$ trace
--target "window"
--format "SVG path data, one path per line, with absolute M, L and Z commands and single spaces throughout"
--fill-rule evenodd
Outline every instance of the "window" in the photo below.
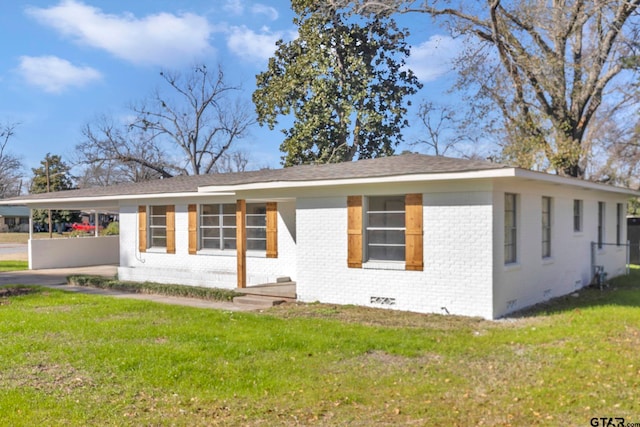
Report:
M 542 196 L 542 257 L 547 258 L 551 256 L 551 198 Z
M 236 249 L 236 208 L 235 204 L 207 204 L 201 205 L 200 218 L 200 247 L 204 249 Z
M 604 231 L 605 211 L 605 202 L 598 202 L 598 212 L 597 235 L 597 246 L 599 250 L 603 248 L 604 237 L 605 229 Z
M 208 204 L 200 207 L 200 248 L 205 249 L 236 250 L 236 204 Z M 266 205 L 263 203 L 247 204 L 246 211 L 246 216 L 247 250 L 266 250 Z
M 149 223 L 150 239 L 150 247 L 156 247 L 163 248 L 167 246 L 167 206 L 150 206 L 150 219 Z
M 405 261 L 405 196 L 377 196 L 367 198 L 368 208 L 366 212 L 366 250 L 368 260 L 377 261 Z
M 246 228 L 247 250 L 256 250 L 265 251 L 267 246 L 266 225 L 266 207 L 265 203 L 255 204 L 248 203 L 246 207 Z
M 574 232 L 581 232 L 582 230 L 583 204 L 583 200 L 573 200 L 573 228 Z
M 623 213 L 624 211 L 622 203 L 617 203 L 616 208 L 616 245 L 619 246 L 622 244 L 622 233 Z
M 504 240 L 504 248 L 505 264 L 513 263 L 517 262 L 517 208 L 516 204 L 517 198 L 517 194 L 505 193 L 504 220 L 505 231 Z
M 420 192 L 397 196 L 385 196 L 365 197 L 357 195 L 347 196 L 347 264 L 349 268 L 363 268 L 363 260 L 370 261 L 404 261 L 404 269 L 410 271 L 424 271 L 423 230 L 423 196 Z M 372 263 L 370 268 L 386 268 Z M 398 264 L 389 264 L 389 268 L 397 269 Z

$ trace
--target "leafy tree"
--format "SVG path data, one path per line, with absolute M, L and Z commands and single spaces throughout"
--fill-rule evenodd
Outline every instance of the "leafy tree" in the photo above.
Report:
M 135 118 L 129 123 L 119 125 L 106 116 L 99 117 L 94 123 L 87 124 L 83 130 L 84 140 L 76 146 L 79 156 L 78 163 L 94 166 L 93 171 L 89 170 L 86 182 L 102 183 L 107 180 L 104 176 L 96 177 L 95 173 L 104 172 L 110 175 L 111 182 L 136 181 L 179 175 L 192 175 L 214 173 L 223 168 L 223 163 L 230 164 L 229 157 L 244 155 L 232 152 L 232 145 L 244 137 L 255 121 L 248 108 L 232 95 L 241 89 L 227 83 L 221 68 L 212 73 L 205 65 L 198 65 L 185 74 L 172 71 L 161 71 L 160 76 L 164 84 L 164 90 L 157 90 L 151 97 L 131 106 Z
M 8 151 L 7 146 L 10 140 L 15 135 L 15 130 L 18 125 L 17 123 L 5 123 L 0 126 L 0 198 L 6 198 L 20 195 L 22 187 L 23 167 L 21 160 L 16 156 Z
M 293 21 L 298 27 L 299 37 L 291 42 L 278 41 L 276 55 L 269 60 L 268 70 L 257 75 L 257 88 L 253 95 L 259 123 L 273 129 L 279 116 L 293 116 L 294 122 L 290 128 L 282 130 L 285 136 L 281 149 L 285 166 L 298 164 L 338 162 L 389 155 L 402 138 L 401 131 L 408 123 L 403 117 L 406 112 L 405 96 L 415 93 L 421 85 L 411 71 L 404 69 L 405 57 L 410 53 L 405 40 L 407 32 L 398 28 L 394 20 L 383 17 L 363 20 L 347 16 L 348 10 L 324 6 L 324 2 L 312 0 L 292 0 L 292 8 L 296 15 Z
M 453 36 L 462 36 L 469 42 L 457 62 L 459 75 L 458 88 L 471 91 L 470 102 L 477 112 L 497 111 L 502 123 L 505 159 L 529 168 L 537 165 L 554 170 L 563 175 L 583 177 L 589 153 L 586 139 L 588 128 L 603 103 L 617 83 L 623 83 L 622 74 L 629 66 L 627 58 L 637 58 L 638 8 L 640 0 L 568 0 L 549 2 L 545 0 L 520 1 L 486 0 L 475 2 L 451 1 L 425 1 L 329 0 L 331 7 L 354 5 L 357 11 L 366 15 L 417 12 L 428 14 L 444 23 Z
M 69 190 L 74 189 L 73 182 L 73 178 L 70 172 L 71 168 L 67 164 L 62 161 L 61 156 L 47 153 L 44 160 L 40 161 L 41 166 L 37 168 L 32 168 L 33 176 L 30 187 L 30 193 L 34 194 Z M 51 221 L 57 224 L 78 221 L 79 217 L 78 212 L 64 210 L 62 211 L 51 211 Z M 33 210 L 33 216 L 34 222 L 44 224 L 48 222 L 49 210 Z

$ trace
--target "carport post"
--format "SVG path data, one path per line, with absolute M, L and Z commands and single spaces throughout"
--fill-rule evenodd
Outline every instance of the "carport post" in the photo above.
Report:
M 246 282 L 246 201 L 240 198 L 236 203 L 236 239 L 237 261 L 237 288 L 245 288 L 247 283 Z
M 33 237 L 33 210 L 31 207 L 29 210 L 29 239 L 32 239 Z
M 94 235 L 95 237 L 99 237 L 99 223 L 98 225 L 99 214 L 97 210 L 96 210 L 94 214 L 94 222 L 95 228 Z

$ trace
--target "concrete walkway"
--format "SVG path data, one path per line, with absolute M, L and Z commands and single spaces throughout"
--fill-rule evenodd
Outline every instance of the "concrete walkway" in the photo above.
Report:
M 232 302 L 210 301 L 193 298 L 176 297 L 151 294 L 139 294 L 80 286 L 71 286 L 66 284 L 66 278 L 71 275 L 78 274 L 98 275 L 108 277 L 114 277 L 117 272 L 117 266 L 107 265 L 89 267 L 36 270 L 29 270 L 10 272 L 0 272 L 0 286 L 13 284 L 36 285 L 72 292 L 87 294 L 151 301 L 160 303 L 177 305 L 200 308 L 217 309 L 229 311 L 250 311 L 263 310 L 264 306 L 245 304 L 236 304 Z

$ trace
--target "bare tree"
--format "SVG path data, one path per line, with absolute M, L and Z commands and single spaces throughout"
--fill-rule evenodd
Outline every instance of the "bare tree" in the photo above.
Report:
M 583 145 L 589 126 L 611 87 L 625 70 L 625 59 L 637 56 L 638 16 L 639 0 L 548 0 L 514 1 L 488 0 L 473 2 L 433 0 L 429 1 L 371 0 L 328 0 L 333 5 L 351 5 L 355 12 L 380 14 L 417 12 L 427 14 L 441 21 L 453 36 L 463 36 L 469 43 L 457 63 L 460 78 L 457 88 L 467 90 L 471 95 L 468 101 L 475 104 L 482 111 L 487 108 L 496 109 L 502 120 L 501 128 L 505 130 L 505 158 L 525 167 L 537 166 L 554 170 L 559 174 L 584 177 L 588 154 Z
M 177 96 L 178 100 L 158 90 L 150 101 L 131 107 L 138 115 L 132 126 L 142 130 L 151 142 L 174 146 L 184 155 L 184 163 L 176 165 L 182 174 L 206 174 L 215 171 L 216 164 L 230 148 L 232 144 L 246 135 L 248 128 L 256 122 L 247 106 L 232 98 L 231 94 L 240 89 L 226 83 L 222 69 L 218 68 L 217 72 L 212 74 L 205 65 L 195 66 L 191 73 L 184 75 L 177 72 L 164 71 L 159 74 L 172 90 L 172 95 Z
M 594 120 L 596 126 L 592 126 L 588 139 L 591 144 L 590 153 L 593 159 L 590 165 L 589 175 L 592 180 L 617 184 L 635 188 L 640 187 L 640 144 L 638 140 L 638 132 L 640 128 L 640 119 L 636 108 L 618 109 L 614 106 L 600 111 Z
M 205 174 L 246 168 L 247 159 L 243 152 L 232 152 L 232 145 L 245 136 L 255 120 L 249 108 L 233 96 L 240 88 L 226 84 L 221 68 L 212 74 L 204 64 L 183 75 L 177 72 L 161 71 L 160 76 L 166 85 L 155 92 L 154 96 L 130 106 L 135 116 L 130 123 L 117 124 L 113 119 L 106 116 L 99 117 L 94 123 L 87 124 L 83 130 L 84 139 L 76 148 L 79 154 L 77 163 L 88 165 L 85 183 L 99 184 L 103 182 L 139 181 L 170 176 Z M 106 174 L 97 179 L 94 174 Z
M 419 106 L 418 117 L 426 134 L 424 138 L 417 139 L 410 145 L 424 145 L 437 156 L 444 156 L 458 144 L 468 139 L 466 132 L 460 130 L 464 128 L 464 123 L 456 117 L 456 110 L 450 106 L 438 105 L 431 102 L 424 102 Z
M 85 185 L 110 185 L 125 182 L 135 182 L 164 177 L 170 177 L 178 173 L 178 169 L 165 158 L 161 149 L 137 129 L 125 124 L 117 125 L 111 117 L 101 116 L 91 124 L 86 124 L 82 131 L 84 140 L 76 146 L 78 157 L 75 163 L 86 165 L 81 182 Z
M 8 151 L 7 146 L 12 137 L 14 136 L 18 123 L 5 123 L 0 126 L 0 198 L 5 198 L 17 196 L 21 194 L 23 173 L 23 165 L 20 159 L 16 156 Z
M 247 167 L 248 163 L 248 159 L 244 152 L 233 151 L 235 152 L 227 152 L 222 155 L 218 160 L 214 166 L 212 173 L 218 173 L 241 172 L 245 171 Z

